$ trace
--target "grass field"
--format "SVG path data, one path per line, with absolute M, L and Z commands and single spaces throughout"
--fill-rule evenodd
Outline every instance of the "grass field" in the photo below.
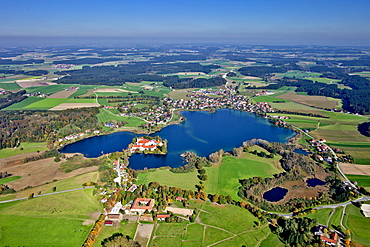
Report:
M 313 77 L 315 78 L 308 78 L 306 79 L 310 80 L 314 82 L 317 82 L 331 84 L 336 84 L 342 80 L 339 80 L 327 78 Z
M 31 193 L 37 194 L 41 190 L 42 194 L 49 193 L 53 192 L 53 187 L 56 187 L 57 191 L 61 191 L 79 188 L 81 188 L 83 183 L 94 181 L 92 182 L 97 182 L 98 176 L 98 172 L 91 172 L 74 177 L 59 181 L 51 182 L 50 183 L 35 187 L 25 190 L 19 191 L 13 194 L 6 196 L 0 196 L 0 201 L 3 201 L 12 199 L 28 197 Z
M 15 148 L 11 148 L 1 149 L 0 152 L 0 159 L 10 157 L 19 154 L 26 153 L 30 153 L 40 151 L 44 151 L 47 149 L 46 144 L 46 142 L 41 142 L 43 143 L 21 143 L 19 147 Z M 23 148 L 23 150 L 20 149 Z
M 63 90 L 72 86 L 78 86 L 80 85 L 70 84 L 59 84 L 55 85 L 44 86 L 30 87 L 25 90 L 29 93 L 32 93 L 39 92 L 42 94 L 50 94 L 50 95 Z
M 8 182 L 14 181 L 22 177 L 18 176 L 10 176 L 12 177 L 8 177 L 2 178 L 0 180 L 0 185 L 3 184 L 10 183 Z
M 253 100 L 255 100 L 257 102 L 266 102 L 271 103 L 275 101 L 287 102 L 291 102 L 288 100 L 283 100 L 285 99 L 276 98 L 275 96 L 271 96 L 263 95 L 262 96 L 254 97 Z M 278 104 L 280 104 L 279 102 Z
M 279 173 L 283 171 L 280 167 L 278 159 L 281 158 L 277 156 L 272 159 L 262 158 L 250 153 L 246 153 L 243 157 L 239 158 L 228 156 L 223 158 L 221 165 L 217 166 L 210 167 L 205 168 L 208 179 L 205 184 L 206 190 L 207 193 L 223 195 L 229 195 L 236 200 L 241 200 L 237 195 L 239 185 L 240 187 L 239 179 L 244 179 L 253 177 L 257 176 L 268 177 L 272 177 L 273 174 Z
M 347 177 L 350 181 L 354 181 L 358 182 L 358 185 L 364 187 L 370 187 L 370 176 L 360 175 L 346 175 Z
M 328 225 L 329 227 L 333 226 L 337 226 L 340 225 L 340 222 L 344 208 L 345 207 L 337 207 L 332 215 L 332 217 L 331 217 Z
M 22 88 L 16 83 L 0 83 L 0 88 L 4 89 L 5 90 L 16 90 Z
M 320 73 L 313 73 L 298 71 L 291 71 L 293 72 L 288 72 L 283 75 L 285 77 L 294 78 L 292 77 L 299 78 L 316 77 L 318 77 L 322 74 Z
M 318 139 L 322 138 L 327 140 L 327 144 L 333 147 L 343 150 L 354 157 L 356 164 L 370 164 L 370 138 L 367 137 L 360 134 L 357 129 L 358 124 L 367 120 L 367 118 L 363 116 L 321 110 L 311 107 L 312 111 L 308 111 L 305 113 L 311 112 L 325 116 L 328 118 L 322 118 L 289 114 L 284 114 L 274 113 L 274 115 L 282 115 L 290 117 L 286 122 L 290 123 L 300 128 L 306 129 L 311 129 L 310 135 Z M 293 103 L 299 110 L 299 106 L 305 107 L 299 104 L 291 102 L 292 103 L 270 104 L 276 106 Z
M 96 103 L 96 99 L 70 99 L 66 102 L 64 103 Z
M 370 218 L 367 218 L 362 215 L 359 208 L 357 208 L 353 205 L 349 204 L 346 208 L 346 214 L 344 218 L 344 224 L 347 228 L 351 229 L 351 235 L 352 241 L 358 243 L 362 244 L 366 246 L 370 246 L 370 236 L 369 232 Z
M 335 108 L 340 106 L 341 108 L 341 101 L 340 99 L 336 99 L 323 96 L 314 96 L 302 94 L 298 94 L 294 92 L 288 92 L 288 93 L 281 95 L 278 96 L 278 98 L 288 100 L 305 105 L 307 105 L 320 108 Z
M 66 103 L 66 102 L 71 99 L 65 98 L 44 98 L 30 97 L 18 103 L 12 105 L 2 110 L 47 110 L 56 106 L 62 103 Z
M 94 245 L 92 245 L 96 247 L 101 246 L 101 241 L 102 241 L 106 238 L 107 238 L 111 236 L 115 233 L 121 233 L 125 236 L 131 236 L 129 237 L 133 239 L 137 228 L 138 223 L 136 222 L 130 222 L 122 221 L 121 225 L 120 223 L 120 228 L 118 229 L 115 227 L 104 226 L 98 236 Z
M 188 173 L 173 173 L 168 170 L 157 170 L 153 172 L 141 173 L 139 173 L 138 178 L 138 184 L 147 184 L 151 182 L 157 182 L 161 184 L 162 185 L 166 185 L 172 187 L 178 187 L 184 189 L 195 190 L 195 185 L 199 183 L 199 179 L 197 177 L 197 173 L 196 171 Z
M 334 209 L 328 208 L 324 208 L 326 209 L 320 209 L 315 212 L 316 213 L 306 215 L 302 217 L 306 217 L 312 219 L 316 219 L 318 224 L 326 225 L 328 220 L 331 213 Z
M 109 111 L 105 109 L 101 109 L 98 111 L 100 111 L 98 115 L 97 113 L 98 121 L 101 123 L 105 123 L 110 122 L 114 120 L 120 122 L 124 121 L 128 123 L 128 124 L 125 125 L 125 127 L 137 127 L 145 123 L 147 123 L 146 122 L 138 118 L 132 117 L 124 117 L 118 116 Z
M 93 223 L 92 218 L 88 215 L 101 210 L 99 203 L 92 195 L 92 188 L 84 191 L 78 191 L 36 198 L 18 203 L 10 203 L 2 204 L 0 210 L 0 241 L 2 245 L 7 246 L 75 246 L 82 245 Z M 87 220 L 91 220 L 90 224 L 82 224 Z
M 219 246 L 261 246 L 283 246 L 277 237 L 271 233 L 267 225 L 255 228 L 254 223 L 257 219 L 245 209 L 230 205 L 216 205 L 209 202 L 205 202 L 197 200 L 190 200 L 191 208 L 196 208 L 200 212 L 195 223 L 159 223 L 154 230 L 149 246 L 171 247 L 174 246 L 188 247 L 199 246 L 208 246 L 212 245 Z

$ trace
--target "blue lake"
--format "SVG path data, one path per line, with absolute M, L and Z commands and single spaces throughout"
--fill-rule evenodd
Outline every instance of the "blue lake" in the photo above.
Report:
M 287 189 L 279 187 L 276 187 L 268 191 L 263 194 L 263 198 L 268 201 L 272 202 L 276 202 L 282 200 L 287 193 L 288 191 Z
M 133 169 L 154 168 L 163 166 L 178 167 L 183 165 L 180 155 L 186 151 L 190 151 L 195 153 L 200 156 L 206 156 L 220 149 L 227 151 L 235 147 L 241 146 L 244 141 L 256 138 L 264 139 L 273 142 L 280 142 L 285 143 L 289 139 L 295 135 L 294 131 L 272 125 L 265 119 L 254 115 L 250 113 L 227 109 L 219 109 L 215 113 L 211 113 L 204 111 L 186 111 L 181 114 L 187 119 L 177 125 L 171 125 L 164 128 L 160 131 L 149 136 L 159 136 L 163 139 L 168 139 L 168 155 L 155 155 L 133 154 L 130 159 L 130 165 Z M 141 136 L 130 132 L 117 132 L 112 134 L 85 139 L 66 146 L 60 151 L 63 153 L 81 153 L 88 157 L 97 157 L 104 153 L 108 153 L 125 150 L 134 137 Z
M 320 185 L 324 185 L 327 183 L 319 179 L 313 178 L 311 179 L 307 179 L 306 182 L 309 188 L 310 187 L 314 187 Z

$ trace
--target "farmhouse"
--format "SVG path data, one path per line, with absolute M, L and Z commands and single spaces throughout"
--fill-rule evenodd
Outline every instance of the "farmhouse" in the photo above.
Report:
M 136 198 L 133 203 L 130 210 L 132 212 L 138 212 L 139 214 L 143 214 L 146 210 L 151 211 L 152 211 L 155 201 L 154 199 L 142 198 Z
M 334 233 L 331 233 L 330 238 L 322 236 L 320 237 L 321 241 L 322 241 L 327 244 L 331 246 L 336 246 L 338 242 L 339 238 L 338 234 L 336 232 L 332 232 Z
M 136 142 L 131 148 L 131 152 L 140 151 L 146 151 L 144 150 L 154 151 L 157 147 L 158 146 L 163 146 L 163 142 L 154 140 L 151 140 L 141 137 L 139 138 L 138 138 Z
M 117 221 L 122 221 L 122 217 L 124 216 L 120 213 L 121 208 L 122 210 L 122 206 L 121 202 L 117 202 L 115 205 L 107 215 L 106 220 Z
M 157 217 L 158 220 L 163 221 L 167 218 L 171 217 L 170 216 L 169 214 L 158 214 Z

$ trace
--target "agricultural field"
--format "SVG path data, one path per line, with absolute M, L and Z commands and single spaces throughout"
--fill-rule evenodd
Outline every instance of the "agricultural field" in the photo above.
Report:
M 99 123 L 105 123 L 113 121 L 121 122 L 124 121 L 128 123 L 128 124 L 125 125 L 125 127 L 137 127 L 141 125 L 142 124 L 146 123 L 146 122 L 138 118 L 130 117 L 122 117 L 115 114 L 105 109 L 101 109 L 98 111 L 100 111 L 98 115 L 97 115 Z
M 14 181 L 21 178 L 20 176 L 12 176 L 8 177 L 2 178 L 0 180 L 0 185 L 2 184 L 6 184 L 10 182 Z
M 316 212 L 311 214 L 308 214 L 301 217 L 306 217 L 312 219 L 316 219 L 318 224 L 326 225 L 328 221 L 330 216 L 334 210 L 335 209 L 330 208 L 327 208 L 323 209 L 316 210 Z
M 351 235 L 352 241 L 366 246 L 370 246 L 370 238 L 369 229 L 368 227 L 370 223 L 370 218 L 368 218 L 364 217 L 360 211 L 360 209 L 351 204 L 346 207 L 346 209 L 345 214 L 343 222 L 345 227 L 349 228 L 351 231 Z
M 340 226 L 340 223 L 342 216 L 344 208 L 345 207 L 337 207 L 333 213 L 329 221 L 328 227 L 329 226 Z
M 1 149 L 0 152 L 0 159 L 10 157 L 19 154 L 29 153 L 33 153 L 39 151 L 44 151 L 47 149 L 46 144 L 46 142 L 38 143 L 30 143 L 22 142 L 18 148 L 11 148 Z
M 42 98 L 30 97 L 18 103 L 12 105 L 4 109 L 5 110 L 48 110 L 59 105 L 63 103 L 65 103 L 70 99 L 66 98 Z
M 360 175 L 347 175 L 346 173 L 347 178 L 351 181 L 355 181 L 359 184 L 358 185 L 366 188 L 370 188 L 370 176 Z
M 2 245 L 9 246 L 73 246 L 82 245 L 92 225 L 102 209 L 98 202 L 92 195 L 92 189 L 77 191 L 35 198 L 31 200 L 1 204 L 0 209 L 0 240 Z
M 207 193 L 223 195 L 229 195 L 236 200 L 240 200 L 237 194 L 239 186 L 240 186 L 239 179 L 245 179 L 257 176 L 266 177 L 272 177 L 272 175 L 283 171 L 280 166 L 279 161 L 280 157 L 278 155 L 272 159 L 264 158 L 258 156 L 250 153 L 246 153 L 241 157 L 239 158 L 231 156 L 223 157 L 221 165 L 210 167 L 205 167 L 206 173 L 208 175 L 208 179 L 205 184 L 206 189 L 205 190 Z M 258 151 L 263 149 L 258 147 Z M 250 150 L 256 149 L 252 147 Z M 269 152 L 263 150 L 267 153 Z
M 323 118 L 307 116 L 288 114 L 274 113 L 274 115 L 281 115 L 290 117 L 286 122 L 291 123 L 296 126 L 304 129 L 306 128 L 312 130 L 309 134 L 314 137 L 320 139 L 327 139 L 327 144 L 334 148 L 338 148 L 347 152 L 353 156 L 356 164 L 370 164 L 370 138 L 367 137 L 360 134 L 357 129 L 358 124 L 367 120 L 367 118 L 363 116 L 326 111 L 311 107 L 312 110 L 304 113 L 310 113 L 319 114 L 328 118 Z M 307 107 L 297 103 L 291 102 L 290 104 L 294 104 L 296 109 Z M 288 103 L 273 103 L 270 105 L 283 105 Z M 300 112 L 305 112 L 301 110 Z
M 187 173 L 172 173 L 171 171 L 162 169 L 161 170 L 157 170 L 152 172 L 140 173 L 139 172 L 138 179 L 138 184 L 148 184 L 151 182 L 157 182 L 161 184 L 162 185 L 166 185 L 170 187 L 178 187 L 183 189 L 194 190 L 195 190 L 195 185 L 199 183 L 199 178 L 198 180 L 197 175 L 198 174 L 196 171 Z
M 275 246 L 283 246 L 277 237 L 271 233 L 267 225 L 256 227 L 255 224 L 256 218 L 246 210 L 232 205 L 216 205 L 209 202 L 204 202 L 196 200 L 190 202 L 193 208 L 197 208 L 200 212 L 195 223 L 159 223 L 155 228 L 149 246 L 159 246 L 163 247 L 180 246 L 186 247 L 197 246 L 207 246 L 211 245 L 224 246 L 260 246 L 268 246 L 269 244 Z
M 341 101 L 338 99 L 330 98 L 323 96 L 315 96 L 303 95 L 292 92 L 288 92 L 288 93 L 278 96 L 277 97 L 281 99 L 287 100 L 306 105 L 319 108 L 327 108 L 329 109 L 334 108 L 338 108 L 339 104 Z
M 323 74 L 319 73 L 314 73 L 298 71 L 292 71 L 290 72 L 285 73 L 284 72 L 283 77 L 296 78 L 306 79 L 307 78 L 319 77 L 319 76 Z
M 21 89 L 21 87 L 16 83 L 0 83 L 0 88 L 5 89 L 3 90 L 8 90 L 8 91 Z M 1 82 L 3 81 L 5 80 L 1 80 Z
M 104 226 L 98 236 L 94 245 L 92 246 L 96 247 L 100 247 L 101 246 L 101 242 L 106 238 L 107 238 L 111 236 L 115 233 L 121 233 L 125 236 L 129 236 L 132 240 L 134 238 L 135 234 L 138 224 L 137 222 L 130 222 L 122 221 L 119 228 L 118 229 L 115 227 Z
M 80 85 L 72 84 L 56 84 L 58 85 L 40 86 L 34 87 L 30 87 L 26 89 L 27 93 L 34 93 L 39 92 L 42 94 L 46 94 L 50 95 L 56 93 L 60 91 L 64 91 L 65 89 L 73 86 L 77 87 Z

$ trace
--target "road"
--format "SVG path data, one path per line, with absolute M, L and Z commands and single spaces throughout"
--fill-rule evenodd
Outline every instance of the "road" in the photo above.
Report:
M 338 157 L 334 151 L 333 152 L 332 148 L 323 142 L 318 141 L 321 143 L 321 144 L 326 146 L 330 151 L 333 154 L 335 163 L 338 171 L 339 171 L 342 176 L 349 184 L 352 187 L 356 190 L 357 190 L 356 184 L 355 186 L 345 175 L 340 168 L 339 163 L 337 161 Z M 312 139 L 316 139 L 301 129 L 293 125 L 290 125 L 293 127 L 298 130 Z
M 352 201 L 348 201 L 343 203 L 328 205 L 312 208 L 317 210 L 320 209 L 330 208 L 334 209 L 341 206 L 345 207 L 353 202 L 368 201 L 370 200 L 370 197 L 366 196 L 362 196 L 361 198 L 356 199 Z M 279 214 L 281 216 L 286 217 L 290 217 L 293 215 L 291 214 Z
M 63 193 L 75 191 L 81 190 L 85 189 L 94 188 L 94 186 L 88 186 L 84 187 L 75 189 L 73 189 L 62 191 L 58 191 L 50 193 L 47 193 L 39 195 L 34 195 L 34 198 L 39 197 L 50 195 L 58 194 Z M 11 202 L 16 201 L 28 199 L 30 197 L 23 197 L 25 198 L 20 198 L 9 200 L 4 201 L 0 201 L 0 204 L 3 203 Z

